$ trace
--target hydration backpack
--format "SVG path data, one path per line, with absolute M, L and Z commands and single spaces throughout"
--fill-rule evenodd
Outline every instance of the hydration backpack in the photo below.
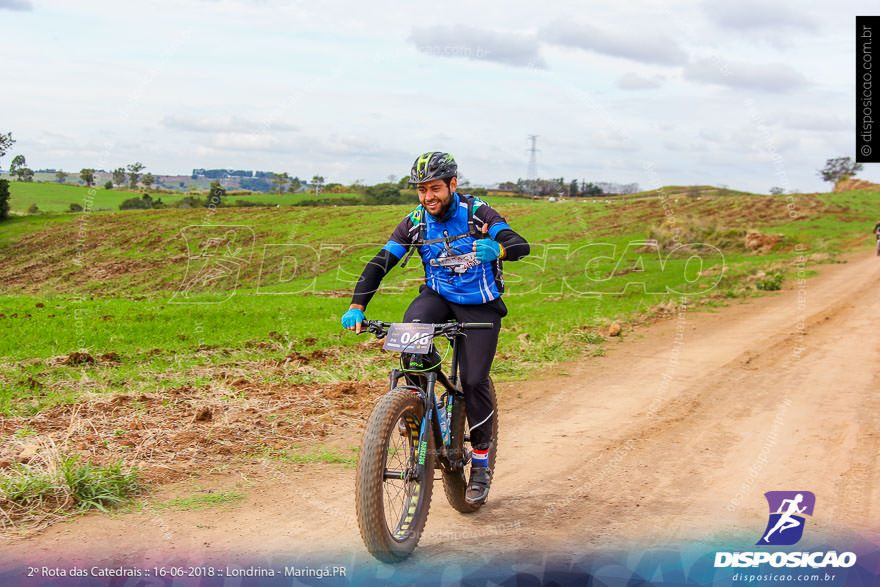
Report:
M 467 217 L 468 232 L 453 236 L 449 236 L 446 230 L 443 235 L 445 237 L 425 240 L 426 235 L 427 225 L 425 217 L 427 213 L 421 205 L 417 208 L 421 212 L 419 215 L 418 234 L 416 240 L 403 260 L 400 268 L 405 268 L 410 258 L 420 245 L 440 243 L 445 243 L 447 250 L 451 242 L 470 236 L 476 239 L 486 238 L 486 235 L 476 229 L 474 218 L 474 208 L 475 198 L 471 196 L 459 195 L 460 198 L 465 200 L 467 205 Z

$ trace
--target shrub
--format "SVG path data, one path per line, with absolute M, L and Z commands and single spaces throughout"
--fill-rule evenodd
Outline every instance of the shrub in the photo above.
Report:
M 28 214 L 37 214 L 39 211 L 39 207 L 35 204 L 31 204 L 28 208 L 27 210 Z
M 187 195 L 180 200 L 175 206 L 178 208 L 190 208 L 205 207 L 205 201 L 193 195 Z
M 112 190 L 113 188 L 113 182 L 109 180 L 104 184 L 105 191 L 106 190 Z
M 125 200 L 120 204 L 119 208 L 120 210 L 139 209 L 148 209 L 152 208 L 152 203 L 144 200 L 143 198 L 134 197 Z
M 122 202 L 119 206 L 120 210 L 139 209 L 155 209 L 168 207 L 159 199 L 155 200 L 148 194 L 143 194 L 141 198 L 133 197 L 135 198 L 130 198 Z
M 769 274 L 757 282 L 756 285 L 757 289 L 765 291 L 773 291 L 780 290 L 785 279 L 784 273 L 774 272 Z
M 402 194 L 399 188 L 394 184 L 389 184 L 385 183 L 367 187 L 361 199 L 361 203 L 368 205 L 401 204 L 413 203 L 412 196 Z
M 70 203 L 69 207 L 69 211 L 72 212 L 82 212 L 83 208 L 80 204 L 76 203 Z

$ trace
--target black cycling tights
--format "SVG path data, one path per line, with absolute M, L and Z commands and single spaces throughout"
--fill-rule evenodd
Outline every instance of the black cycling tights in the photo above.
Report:
M 411 303 L 404 316 L 404 322 L 418 321 L 425 323 L 441 323 L 453 318 L 460 322 L 490 322 L 494 324 L 494 329 L 475 329 L 467 331 L 467 336 L 460 339 L 459 356 L 461 383 L 465 398 L 472 448 L 479 450 L 488 450 L 491 437 L 490 419 L 495 408 L 489 390 L 489 374 L 496 350 L 501 320 L 507 313 L 506 307 L 500 298 L 487 303 L 474 305 L 463 305 L 450 302 L 425 285 L 421 285 L 419 294 Z

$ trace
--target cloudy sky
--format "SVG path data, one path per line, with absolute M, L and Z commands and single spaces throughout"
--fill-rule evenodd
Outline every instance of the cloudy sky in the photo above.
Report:
M 803 192 L 827 189 L 815 173 L 827 158 L 854 154 L 854 16 L 876 13 L 876 2 L 821 2 L 671 0 L 619 3 L 570 0 L 415 3 L 399 1 L 157 0 L 148 2 L 0 0 L 3 35 L 3 90 L 0 94 L 0 132 L 12 131 L 18 142 L 10 155 L 25 153 L 31 168 L 113 168 L 140 159 L 152 173 L 189 173 L 193 167 L 283 170 L 305 178 L 320 173 L 330 181 L 370 183 L 406 174 L 416 154 L 432 149 L 453 152 L 464 175 L 476 185 L 527 176 L 529 134 L 538 135 L 538 175 L 640 184 L 644 189 L 663 185 L 711 184 L 766 193 L 772 185 Z M 866 165 L 861 177 L 880 182 L 880 165 Z

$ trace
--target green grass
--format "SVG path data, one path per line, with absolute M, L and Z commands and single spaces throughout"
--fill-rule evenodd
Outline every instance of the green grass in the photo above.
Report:
M 196 511 L 208 508 L 222 506 L 229 506 L 238 502 L 244 498 L 243 494 L 231 492 L 221 492 L 217 493 L 203 493 L 185 497 L 181 497 L 161 502 L 157 502 L 152 505 L 158 509 L 165 509 L 177 511 Z
M 77 203 L 85 208 L 88 201 L 91 210 L 107 210 L 116 211 L 124 200 L 142 196 L 143 190 L 130 191 L 122 188 L 107 190 L 102 186 L 87 187 L 83 186 L 53 183 L 43 183 L 10 181 L 10 209 L 13 214 L 26 214 L 29 207 L 35 204 L 41 212 L 68 212 L 71 203 Z M 274 205 L 286 206 L 306 200 L 314 199 L 314 193 L 288 193 L 282 194 L 257 193 L 249 195 L 228 195 L 226 199 L 231 205 L 238 199 Z M 154 200 L 160 198 L 165 204 L 172 205 L 179 201 L 188 194 L 181 192 L 172 194 L 150 193 Z M 358 197 L 355 193 L 332 194 L 320 194 L 321 199 L 349 198 Z
M 357 458 L 356 454 L 351 456 L 340 454 L 332 449 L 323 446 L 308 452 L 284 451 L 275 457 L 288 462 L 300 464 L 309 463 L 330 463 L 343 464 L 349 466 L 354 466 L 357 462 Z M 358 448 L 352 448 L 352 452 L 356 452 Z
M 5 290 L 0 305 L 0 414 L 33 414 L 58 403 L 77 401 L 83 392 L 159 392 L 183 385 L 208 385 L 227 367 L 251 369 L 255 383 L 331 383 L 349 379 L 381 379 L 397 359 L 390 354 L 358 346 L 367 339 L 342 330 L 339 323 L 360 270 L 382 245 L 410 205 L 368 207 L 251 209 L 167 210 L 48 215 L 14 218 L 0 227 L 0 274 Z M 506 302 L 510 312 L 504 323 L 492 375 L 500 380 L 521 378 L 556 362 L 605 353 L 598 331 L 612 320 L 635 320 L 683 294 L 714 307 L 730 300 L 761 294 L 759 271 L 780 280 L 800 255 L 822 254 L 826 263 L 860 238 L 868 245 L 875 216 L 873 191 L 808 196 L 766 196 L 684 197 L 669 206 L 683 234 L 707 244 L 676 256 L 642 247 L 648 235 L 669 233 L 665 209 L 657 198 L 553 203 L 507 197 L 496 205 L 509 222 L 532 243 L 532 255 L 520 262 L 505 264 Z M 420 265 L 412 262 L 406 270 L 395 268 L 369 306 L 367 317 L 393 321 L 400 319 L 423 279 Z M 292 352 L 307 354 L 319 349 L 332 350 L 332 357 L 282 375 L 264 374 L 254 366 L 261 360 L 283 360 Z M 742 234 L 752 229 L 784 235 L 781 244 L 764 255 L 744 250 Z M 185 299 L 174 292 L 196 272 L 214 267 L 226 270 L 228 276 L 205 287 L 196 285 Z M 96 362 L 67 366 L 54 359 L 81 350 L 89 352 Z M 227 236 L 231 229 L 236 239 L 230 247 L 200 248 L 205 242 Z M 104 353 L 116 353 L 118 361 L 100 360 Z M 225 252 L 242 246 L 235 258 Z
M 137 470 L 123 471 L 121 460 L 105 466 L 97 466 L 88 460 L 83 463 L 77 455 L 60 455 L 54 460 L 39 459 L 38 464 L 15 463 L 6 472 L 0 473 L 0 507 L 12 521 L 26 521 L 41 513 L 49 512 L 58 515 L 63 515 L 71 512 L 95 509 L 106 511 L 110 508 L 127 502 L 140 489 Z

